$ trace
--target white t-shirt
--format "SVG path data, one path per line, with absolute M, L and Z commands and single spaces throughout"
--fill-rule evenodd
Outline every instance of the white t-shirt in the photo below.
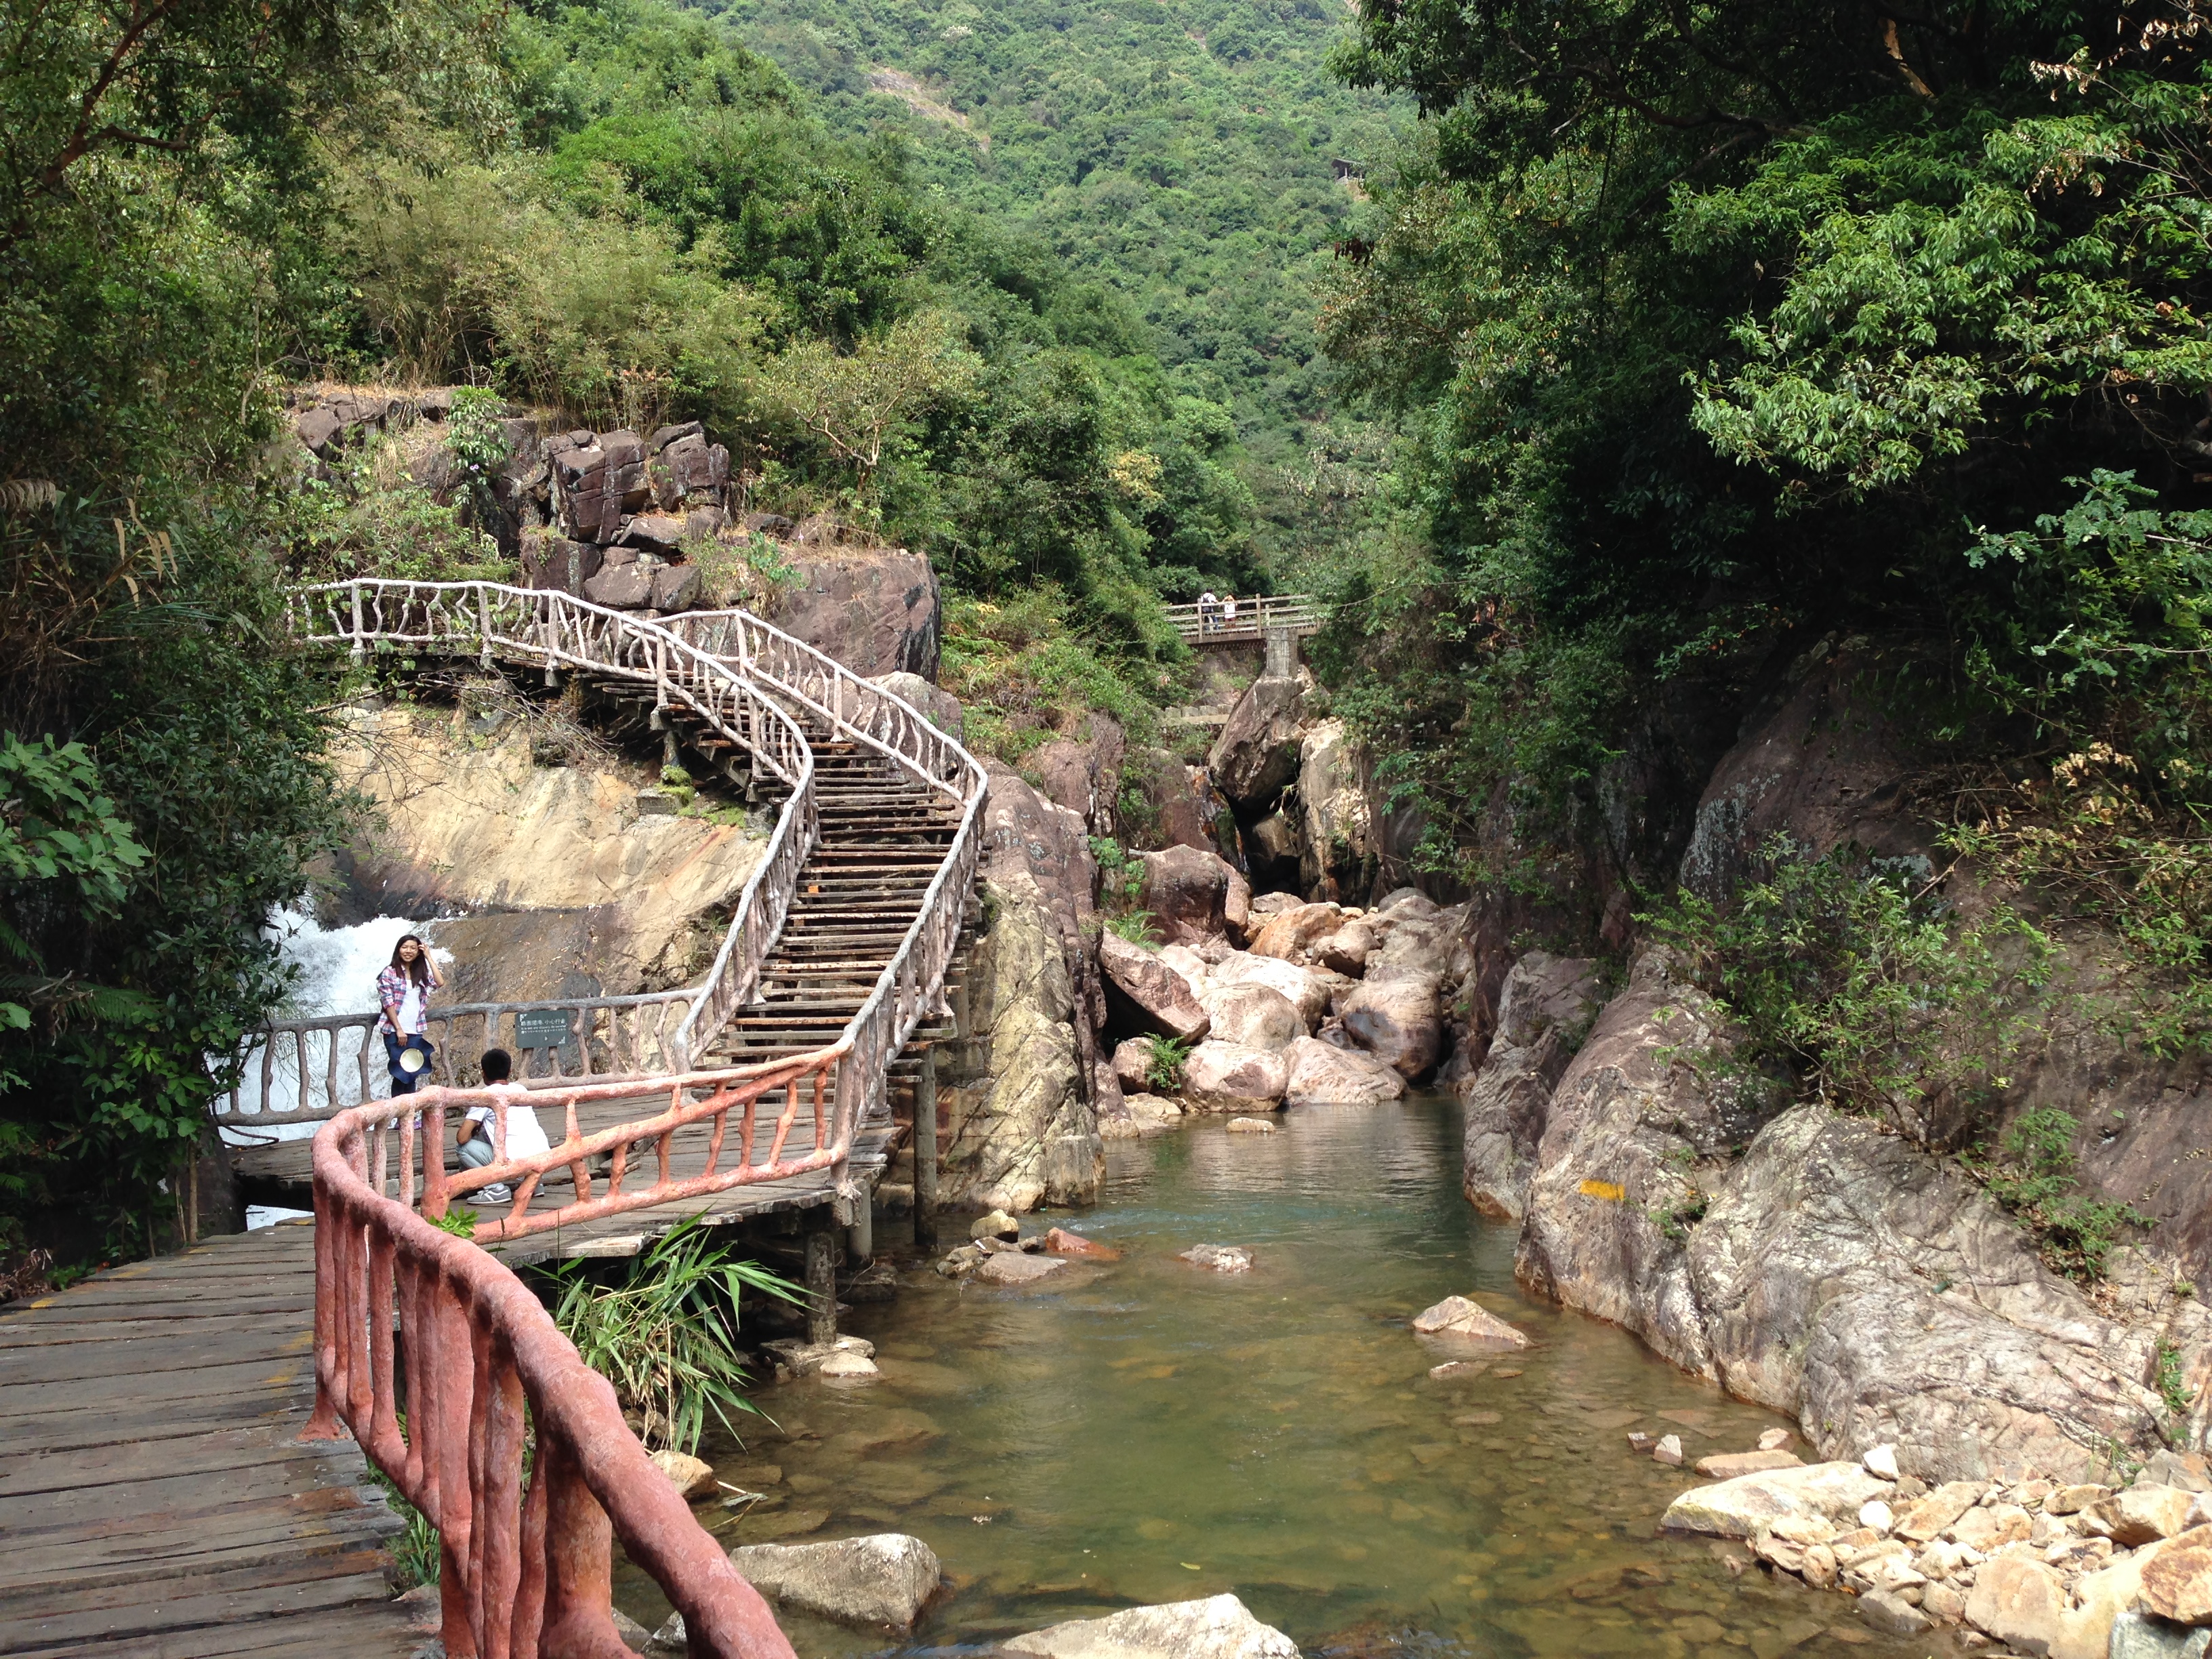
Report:
M 550 1151 L 550 1142 L 532 1109 L 526 1102 L 528 1091 L 514 1085 L 493 1085 L 493 1091 L 500 1094 L 506 1104 L 506 1156 L 509 1160 L 528 1157 Z M 470 1109 L 465 1115 L 468 1121 L 484 1124 L 486 1136 L 490 1136 L 491 1107 L 483 1106 Z
M 398 1012 L 398 1030 L 402 1036 L 420 1034 L 424 1030 L 428 988 L 410 979 L 404 992 Z
M 1224 600 L 1221 605 L 1224 621 L 1233 621 L 1237 614 L 1237 601 L 1232 597 Z

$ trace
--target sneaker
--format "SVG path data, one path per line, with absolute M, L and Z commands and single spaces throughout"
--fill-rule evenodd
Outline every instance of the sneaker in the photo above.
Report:
M 504 1183 L 494 1183 L 479 1188 L 477 1195 L 487 1204 L 499 1205 L 511 1202 L 513 1195 L 510 1187 Z

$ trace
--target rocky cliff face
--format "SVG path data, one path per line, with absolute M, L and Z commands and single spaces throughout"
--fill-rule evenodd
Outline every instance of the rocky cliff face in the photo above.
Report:
M 764 838 L 741 827 L 677 814 L 652 786 L 653 769 L 607 755 L 581 764 L 549 763 L 520 716 L 422 704 L 356 713 L 335 757 L 346 777 L 374 801 L 381 819 L 339 862 L 340 890 L 328 904 L 340 921 L 380 912 L 435 919 L 425 931 L 457 957 L 453 996 L 460 1000 L 520 1000 L 574 994 L 622 994 L 690 981 L 718 948 L 728 910 L 763 854 Z
M 1082 1203 L 1095 1198 L 1103 1172 L 1094 1035 L 1104 1015 L 1090 933 L 1095 869 L 1079 816 L 1042 798 L 1016 775 L 993 763 L 982 885 L 985 916 L 970 963 L 969 1039 L 939 1082 L 951 1086 L 951 1142 L 941 1153 L 941 1200 L 951 1206 L 1025 1212 L 1042 1203 Z
M 2206 1270 L 2208 1176 L 2187 1109 L 2204 1086 L 2201 1068 L 2131 1056 L 2093 1013 L 2100 973 L 2095 941 L 2069 934 L 2039 1041 L 2006 1079 L 1990 1117 L 1904 1126 L 1935 1142 L 1919 1145 L 1889 1125 L 1844 1115 L 1735 1063 L 1729 1025 L 1662 950 L 1641 951 L 1617 995 L 1601 996 L 1589 961 L 1534 951 L 1489 978 L 1475 958 L 1497 952 L 1506 897 L 1477 896 L 1462 945 L 1472 1031 L 1457 1087 L 1467 1107 L 1466 1187 L 1486 1213 L 1522 1222 L 1516 1270 L 1533 1290 L 1624 1325 L 1676 1363 L 1795 1418 L 1828 1456 L 1893 1443 L 1906 1472 L 1923 1479 L 2094 1478 L 2167 1446 L 2203 1444 L 2212 1380 L 2212 1322 L 2188 1288 Z M 1908 808 L 1913 762 L 1857 689 L 1864 665 L 1838 652 L 1814 654 L 1754 711 L 1682 823 L 1680 880 L 1694 891 L 1724 892 L 1775 834 L 1815 854 L 1847 842 L 1936 873 L 1929 835 Z M 2060 1104 L 2081 1121 L 2081 1171 L 2089 1194 L 2144 1205 L 2160 1222 L 2139 1249 L 2119 1249 L 2094 1296 L 2045 1266 L 2025 1232 L 1946 1152 L 1959 1135 L 1995 1139 L 2009 1118 L 2038 1104 Z M 1947 892 L 1970 915 L 1995 901 L 1966 871 L 1950 869 Z

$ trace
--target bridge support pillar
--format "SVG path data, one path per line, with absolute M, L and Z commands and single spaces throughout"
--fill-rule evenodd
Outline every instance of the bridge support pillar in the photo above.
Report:
M 1288 628 L 1269 628 L 1264 636 L 1265 658 L 1263 677 L 1272 678 L 1295 678 L 1298 665 L 1298 635 L 1294 629 Z
M 805 1210 L 804 1279 L 807 1297 L 809 1343 L 817 1346 L 827 1346 L 836 1340 L 836 1261 L 838 1242 L 834 1206 L 823 1203 Z
M 933 1043 L 924 1049 L 915 1094 L 913 1138 L 915 1181 L 914 1226 L 916 1248 L 933 1254 L 938 1245 L 937 1215 L 939 1154 L 937 1127 L 936 1045 Z

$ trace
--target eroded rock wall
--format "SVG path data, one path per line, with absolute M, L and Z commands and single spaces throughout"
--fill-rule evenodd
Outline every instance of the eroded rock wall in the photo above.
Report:
M 339 888 L 325 906 L 337 921 L 381 913 L 426 918 L 425 933 L 456 958 L 449 996 L 459 1001 L 513 1000 L 659 989 L 694 981 L 720 945 L 728 911 L 765 852 L 765 839 L 756 830 L 667 811 L 640 813 L 640 799 L 658 806 L 652 767 L 610 756 L 594 764 L 544 764 L 523 720 L 428 704 L 360 711 L 333 753 L 341 775 L 373 801 L 380 820 L 338 861 Z

